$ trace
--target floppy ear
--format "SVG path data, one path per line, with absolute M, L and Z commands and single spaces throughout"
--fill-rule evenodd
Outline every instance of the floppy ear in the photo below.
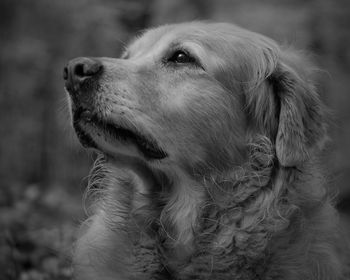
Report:
M 275 69 L 272 73 L 268 80 L 272 85 L 272 90 L 279 110 L 278 117 L 277 131 L 275 137 L 276 154 L 279 161 L 282 166 L 295 166 L 309 158 L 315 149 L 321 148 L 325 141 L 326 131 L 326 127 L 324 119 L 324 109 L 313 84 L 308 78 L 309 74 L 307 70 L 302 68 L 305 63 L 295 58 L 298 65 L 294 64 L 294 67 L 282 61 L 278 62 Z

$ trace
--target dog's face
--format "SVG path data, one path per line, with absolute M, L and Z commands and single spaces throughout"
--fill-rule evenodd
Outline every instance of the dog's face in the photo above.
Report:
M 165 26 L 149 31 L 131 44 L 120 59 L 106 58 L 79 58 L 71 61 L 65 69 L 66 87 L 70 96 L 74 127 L 82 143 L 118 159 L 125 160 L 141 159 L 153 166 L 175 166 L 192 171 L 203 170 L 203 167 L 213 169 L 224 169 L 238 163 L 244 158 L 245 144 L 254 132 L 264 134 L 271 138 L 276 144 L 277 156 L 288 165 L 303 159 L 304 145 L 312 145 L 319 134 L 315 127 L 303 129 L 309 119 L 317 120 L 317 97 L 306 88 L 301 78 L 283 62 L 279 60 L 278 47 L 271 41 L 264 37 L 227 24 L 190 23 L 177 25 Z M 280 92 L 287 92 L 286 96 L 281 98 Z M 292 139 L 290 135 L 297 135 L 297 140 Z

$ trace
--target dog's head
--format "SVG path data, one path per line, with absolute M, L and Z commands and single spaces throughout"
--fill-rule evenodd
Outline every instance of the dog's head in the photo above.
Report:
M 294 166 L 306 160 L 325 135 L 321 104 L 309 78 L 310 73 L 301 57 L 281 49 L 273 40 L 230 24 L 196 22 L 164 26 L 149 30 L 131 44 L 120 59 L 108 58 L 78 58 L 70 61 L 64 71 L 66 85 L 70 98 L 74 127 L 83 145 L 95 148 L 110 156 L 124 160 L 140 159 L 153 166 L 166 165 L 193 171 L 208 168 L 223 170 L 244 160 L 247 143 L 258 134 L 267 136 L 274 145 L 278 161 L 284 166 Z

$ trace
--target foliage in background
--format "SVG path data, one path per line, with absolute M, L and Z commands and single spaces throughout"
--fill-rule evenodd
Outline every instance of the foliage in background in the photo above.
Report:
M 70 253 L 76 226 L 83 217 L 81 199 L 89 168 L 94 156 L 86 153 L 80 146 L 70 126 L 62 80 L 62 69 L 69 59 L 78 56 L 118 56 L 127 42 L 141 30 L 151 26 L 167 23 L 201 19 L 234 22 L 242 26 L 267 35 L 275 39 L 313 52 L 318 65 L 324 70 L 319 81 L 319 87 L 324 100 L 337 113 L 336 126 L 332 129 L 333 145 L 336 151 L 328 156 L 332 172 L 350 170 L 350 93 L 350 47 L 350 2 L 346 0 L 299 0 L 295 1 L 277 0 L 146 0 L 99 0 L 1 0 L 0 8 L 0 279 L 70 279 L 72 275 L 69 264 Z M 342 190 L 350 189 L 348 185 L 350 172 L 342 172 L 346 175 L 337 179 L 337 186 Z

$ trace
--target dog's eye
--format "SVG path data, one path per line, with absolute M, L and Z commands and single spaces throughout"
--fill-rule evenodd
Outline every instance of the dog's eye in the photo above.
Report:
M 176 51 L 168 60 L 169 62 L 173 62 L 179 64 L 193 63 L 197 61 L 196 60 L 184 51 L 180 50 L 178 51 Z

